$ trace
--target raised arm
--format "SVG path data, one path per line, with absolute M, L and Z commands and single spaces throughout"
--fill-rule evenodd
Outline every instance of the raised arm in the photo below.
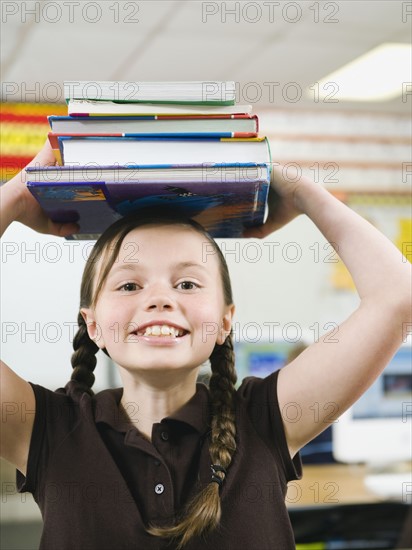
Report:
M 33 411 L 35 411 L 35 398 L 32 388 L 29 383 L 20 377 L 2 361 L 0 361 L 0 402 L 2 413 L 0 429 L 0 456 L 14 465 L 25 475 L 27 466 L 28 455 L 34 419 Z M 26 175 L 23 171 L 3 185 L 0 189 L 0 208 L 1 236 L 13 221 L 18 221 L 39 232 L 60 236 L 64 236 L 73 233 L 78 230 L 77 224 L 57 224 L 52 222 L 40 207 L 26 187 Z M 54 164 L 54 157 L 48 142 L 30 164 L 42 166 Z M 31 414 L 26 413 L 31 410 Z
M 325 336 L 310 346 L 290 364 L 283 368 L 279 376 L 278 397 L 281 409 L 286 411 L 288 403 L 297 403 L 302 414 L 300 420 L 291 422 L 283 415 L 288 444 L 292 456 L 304 445 L 322 431 L 360 397 L 379 375 L 403 341 L 407 330 L 411 328 L 412 284 L 411 265 L 390 241 L 368 222 L 334 197 L 325 189 L 304 177 L 293 184 L 284 178 L 281 166 L 274 166 L 271 183 L 272 193 L 268 220 L 262 228 L 248 231 L 247 236 L 264 237 L 302 212 L 313 221 L 328 241 L 333 244 L 351 274 L 360 298 L 360 305 L 339 327 L 331 341 Z M 320 415 L 314 415 L 314 406 Z
M 2 235 L 9 225 L 14 221 L 18 221 L 40 233 L 45 233 L 60 236 L 67 236 L 79 230 L 77 224 L 58 224 L 51 221 L 28 190 L 26 186 L 27 177 L 24 170 L 0 187 L 0 235 Z M 42 149 L 30 163 L 28 166 L 49 166 L 55 164 L 55 160 L 52 150 L 47 140 Z

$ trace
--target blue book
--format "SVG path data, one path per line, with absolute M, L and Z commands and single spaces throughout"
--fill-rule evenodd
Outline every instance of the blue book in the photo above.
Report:
M 241 237 L 245 228 L 263 224 L 270 180 L 270 170 L 267 166 L 266 179 L 243 181 L 214 181 L 182 182 L 177 181 L 142 183 L 138 181 L 92 181 L 64 181 L 54 182 L 29 180 L 33 172 L 28 170 L 29 178 L 27 187 L 52 220 L 60 223 L 76 221 L 80 226 L 80 232 L 69 238 L 76 239 L 95 239 L 115 221 L 128 214 L 156 210 L 180 214 L 197 221 L 216 238 Z

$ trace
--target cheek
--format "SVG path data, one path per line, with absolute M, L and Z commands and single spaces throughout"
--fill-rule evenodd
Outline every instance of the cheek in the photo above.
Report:
M 121 307 L 115 306 L 112 304 L 101 304 L 100 306 L 96 311 L 97 330 L 105 344 L 105 347 L 111 347 L 109 346 L 123 341 L 125 333 L 128 329 L 128 325 L 130 317 L 127 317 L 127 312 Z
M 197 317 L 195 326 L 197 333 L 197 341 L 203 344 L 209 345 L 213 348 L 219 333 L 222 327 L 222 318 L 219 314 L 219 309 L 216 303 L 214 305 L 210 300 L 201 305 L 204 307 L 199 307 L 199 313 Z

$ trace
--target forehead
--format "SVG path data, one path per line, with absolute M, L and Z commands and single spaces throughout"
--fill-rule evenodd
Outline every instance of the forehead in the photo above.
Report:
M 190 227 L 182 224 L 174 225 L 150 225 L 134 229 L 125 236 L 114 265 L 121 263 L 134 263 L 144 265 L 148 263 L 158 263 L 162 265 L 169 265 L 194 263 L 214 272 L 219 269 L 219 262 L 218 255 L 212 243 L 204 236 Z

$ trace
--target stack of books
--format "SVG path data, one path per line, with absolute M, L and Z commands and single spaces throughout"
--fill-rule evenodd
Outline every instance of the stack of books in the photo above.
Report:
M 208 230 L 214 238 L 241 237 L 245 227 L 263 224 L 270 180 L 271 158 L 267 137 L 258 137 L 258 117 L 251 114 L 251 105 L 235 105 L 235 82 L 65 82 L 65 93 L 68 106 L 68 116 L 48 116 L 51 131 L 49 137 L 58 165 L 46 167 L 28 167 L 28 188 L 51 218 L 56 222 L 75 221 L 81 226 L 74 239 L 95 239 L 114 221 L 133 211 L 161 208 L 196 220 Z

